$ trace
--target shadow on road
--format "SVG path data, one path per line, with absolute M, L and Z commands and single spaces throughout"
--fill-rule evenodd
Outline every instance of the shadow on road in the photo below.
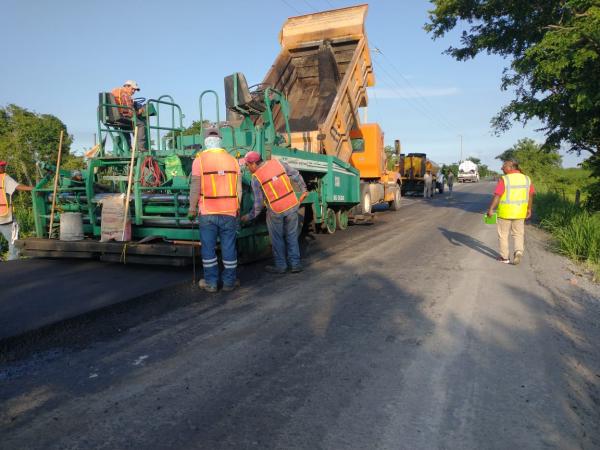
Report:
M 438 227 L 443 236 L 452 244 L 456 246 L 465 246 L 470 248 L 484 255 L 492 258 L 496 258 L 500 254 L 486 245 L 481 241 L 477 239 L 462 233 L 454 231 L 451 231 L 447 229 L 442 227 Z

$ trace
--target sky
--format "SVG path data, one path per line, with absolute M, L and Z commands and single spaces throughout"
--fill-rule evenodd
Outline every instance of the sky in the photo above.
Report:
M 138 95 L 154 99 L 169 93 L 185 112 L 184 126 L 199 118 L 198 97 L 205 89 L 215 89 L 221 97 L 221 116 L 224 117 L 223 78 L 234 72 L 244 72 L 249 85 L 261 82 L 279 52 L 278 33 L 287 17 L 358 4 L 343 0 L 269 0 L 258 2 L 235 0 L 212 2 L 197 0 L 130 0 L 126 2 L 110 0 L 2 0 L 0 19 L 0 49 L 4 63 L 0 73 L 0 107 L 13 103 L 36 112 L 56 115 L 66 124 L 74 139 L 72 151 L 79 152 L 92 146 L 95 132 L 98 92 L 107 91 L 132 78 L 142 87 Z M 461 135 L 463 159 L 473 155 L 497 170 L 501 163 L 494 158 L 522 138 L 529 137 L 541 143 L 543 136 L 535 131 L 539 124 L 515 124 L 511 130 L 499 136 L 493 134 L 489 120 L 512 99 L 512 93 L 500 91 L 500 77 L 508 61 L 496 56 L 482 55 L 468 62 L 457 62 L 442 52 L 449 46 L 457 43 L 457 33 L 435 41 L 423 30 L 431 4 L 423 0 L 373 0 L 369 5 L 366 27 L 374 68 L 376 85 L 368 90 L 367 121 L 380 123 L 388 145 L 400 138 L 403 153 L 425 152 L 437 163 L 453 163 L 461 158 Z M 583 159 L 564 153 L 563 166 L 572 167 Z M 207 107 L 206 118 L 215 119 L 214 110 Z

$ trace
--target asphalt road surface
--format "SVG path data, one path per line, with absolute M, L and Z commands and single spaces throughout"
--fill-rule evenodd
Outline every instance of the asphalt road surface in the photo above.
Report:
M 547 237 L 528 226 L 526 255 L 520 267 L 496 263 L 495 227 L 483 225 L 481 217 L 493 185 L 482 183 L 458 188 L 452 200 L 442 195 L 431 201 L 406 197 L 399 212 L 378 212 L 375 225 L 353 227 L 332 236 L 318 235 L 307 242 L 304 273 L 279 276 L 264 274 L 259 263 L 240 269 L 242 288 L 234 293 L 209 295 L 192 288 L 189 282 L 73 321 L 39 336 L 4 348 L 0 366 L 0 449 L 483 449 L 600 448 L 600 291 L 573 264 L 546 250 Z

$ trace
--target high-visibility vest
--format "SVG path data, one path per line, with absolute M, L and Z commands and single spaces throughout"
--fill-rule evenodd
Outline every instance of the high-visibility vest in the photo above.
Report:
M 5 217 L 9 215 L 11 211 L 10 206 L 6 192 L 5 185 L 5 174 L 0 174 L 0 217 Z
M 298 200 L 293 189 L 291 181 L 282 163 L 275 159 L 272 159 L 267 161 L 257 169 L 253 175 L 259 182 L 267 200 L 270 208 L 274 213 L 282 213 L 298 205 Z
M 528 209 L 531 181 L 529 177 L 521 173 L 511 173 L 503 176 L 505 189 L 499 203 L 497 211 L 498 217 L 505 219 L 522 219 L 526 218 Z
M 209 215 L 219 214 L 236 216 L 239 208 L 239 203 L 237 193 L 237 188 L 239 172 L 239 165 L 236 159 L 223 149 L 209 149 L 201 152 L 196 156 L 199 158 L 200 170 L 201 195 L 199 201 L 200 214 Z

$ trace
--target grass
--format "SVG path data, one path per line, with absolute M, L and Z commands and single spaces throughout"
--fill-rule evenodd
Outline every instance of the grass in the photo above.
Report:
M 593 213 L 588 211 L 583 207 L 575 204 L 571 199 L 556 192 L 542 192 L 535 195 L 534 210 L 541 227 L 549 231 L 555 240 L 556 247 L 559 252 L 574 260 L 582 263 L 591 269 L 596 280 L 600 280 L 600 212 Z

